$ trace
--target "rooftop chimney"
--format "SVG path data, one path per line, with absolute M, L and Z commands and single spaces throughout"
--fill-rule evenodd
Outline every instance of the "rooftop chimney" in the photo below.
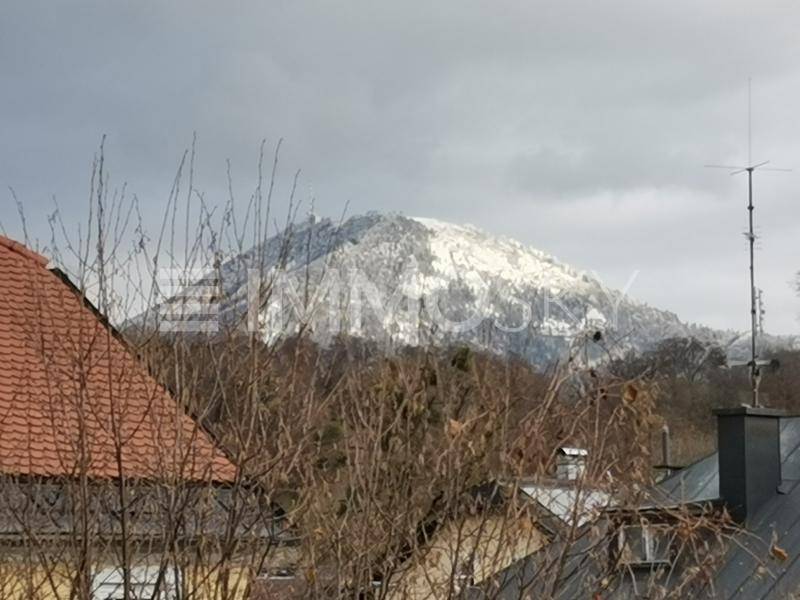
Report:
M 573 481 L 580 479 L 585 470 L 588 455 L 588 451 L 582 448 L 564 447 L 558 448 L 557 461 L 557 478 L 561 480 Z
M 742 406 L 734 408 L 718 409 L 713 411 L 717 417 L 718 439 L 719 493 L 734 518 L 742 522 L 753 515 L 768 500 L 776 494 L 781 481 L 780 437 L 780 417 L 786 416 L 782 411 L 759 407 Z

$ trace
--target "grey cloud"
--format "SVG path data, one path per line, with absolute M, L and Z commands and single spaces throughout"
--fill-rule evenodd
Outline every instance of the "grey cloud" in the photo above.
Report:
M 704 163 L 746 160 L 746 77 L 754 76 L 755 155 L 800 168 L 800 121 L 794 113 L 800 93 L 800 10 L 794 2 L 633 2 L 327 2 L 213 3 L 209 2 L 65 3 L 7 0 L 0 5 L 0 184 L 13 186 L 23 201 L 35 236 L 47 238 L 45 214 L 52 209 L 51 194 L 76 222 L 83 216 L 91 159 L 104 132 L 113 178 L 139 195 L 151 227 L 156 227 L 178 159 L 198 132 L 198 183 L 212 204 L 226 199 L 225 160 L 230 157 L 241 204 L 251 189 L 259 140 L 285 138 L 279 196 L 284 198 L 293 170 L 303 167 L 302 195 L 316 197 L 319 211 L 337 217 L 346 201 L 352 211 L 393 210 L 476 224 L 556 253 L 564 259 L 624 281 L 635 267 L 644 277 L 630 292 L 693 321 L 714 316 L 714 325 L 745 326 L 740 279 L 743 181 L 701 168 Z M 762 286 L 775 309 L 769 320 L 776 331 L 797 331 L 800 306 L 787 283 L 799 265 L 797 176 L 759 182 L 759 221 L 764 237 Z M 10 234 L 20 236 L 9 201 L 0 218 Z M 706 298 L 701 304 L 686 288 L 691 285 Z

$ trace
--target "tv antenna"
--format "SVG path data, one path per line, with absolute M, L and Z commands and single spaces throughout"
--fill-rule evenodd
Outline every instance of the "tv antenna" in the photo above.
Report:
M 758 361 L 757 342 L 760 318 L 758 304 L 760 304 L 760 290 L 757 290 L 755 282 L 754 259 L 754 250 L 756 237 L 754 231 L 753 174 L 756 170 L 763 171 L 777 171 L 788 172 L 792 169 L 777 168 L 769 166 L 769 160 L 753 164 L 752 155 L 752 109 L 751 78 L 748 78 L 748 111 L 747 118 L 748 140 L 748 158 L 746 166 L 714 165 L 704 165 L 708 168 L 724 169 L 729 171 L 732 176 L 747 172 L 748 186 L 748 206 L 747 204 L 749 226 L 748 231 L 745 235 L 749 243 L 749 263 L 751 318 L 751 353 L 750 360 L 747 364 L 750 368 L 750 373 L 752 396 L 752 405 L 755 407 L 759 406 L 759 398 L 758 391 L 760 380 L 760 366 L 766 361 Z

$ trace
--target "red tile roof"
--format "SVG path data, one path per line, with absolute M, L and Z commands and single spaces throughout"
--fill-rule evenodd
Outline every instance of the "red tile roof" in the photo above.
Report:
M 0 235 L 0 473 L 42 476 L 74 476 L 83 471 L 95 478 L 113 478 L 120 475 L 116 453 L 119 448 L 121 471 L 126 477 L 148 479 L 175 478 L 224 482 L 234 479 L 236 470 L 212 441 L 134 357 L 109 326 L 105 325 L 70 283 L 47 268 L 48 260 L 22 245 Z

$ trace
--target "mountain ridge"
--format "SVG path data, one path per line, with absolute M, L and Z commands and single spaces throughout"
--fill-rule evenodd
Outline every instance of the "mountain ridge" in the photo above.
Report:
M 458 225 L 428 218 L 370 212 L 334 224 L 331 220 L 310 217 L 222 264 L 218 272 L 201 279 L 218 289 L 218 315 L 223 324 L 241 321 L 248 313 L 266 341 L 274 341 L 302 329 L 323 346 L 341 334 L 380 343 L 389 350 L 395 347 L 462 343 L 496 354 L 513 354 L 539 364 L 563 358 L 570 347 L 586 339 L 591 360 L 649 348 L 664 338 L 691 337 L 726 347 L 739 358 L 738 334 L 682 322 L 674 312 L 658 309 L 603 284 L 594 275 L 558 261 L 554 256 L 509 237 L 492 235 L 473 225 Z M 253 283 L 253 269 L 259 269 L 261 285 Z M 253 311 L 253 298 L 258 297 L 257 310 Z

